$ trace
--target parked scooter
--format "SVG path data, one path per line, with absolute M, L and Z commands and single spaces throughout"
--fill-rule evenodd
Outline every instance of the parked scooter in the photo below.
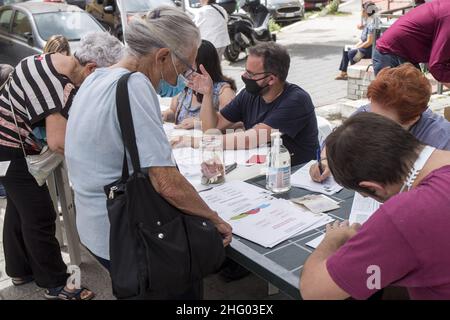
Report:
M 226 49 L 224 55 L 227 60 L 231 62 L 237 61 L 241 52 L 245 52 L 250 47 L 255 45 L 260 42 L 276 41 L 276 35 L 269 32 L 269 23 L 271 16 L 267 8 L 261 4 L 260 0 L 245 0 L 244 4 L 241 8 L 248 14 L 229 12 L 228 30 L 229 32 L 231 43 Z M 218 2 L 219 6 L 222 3 Z

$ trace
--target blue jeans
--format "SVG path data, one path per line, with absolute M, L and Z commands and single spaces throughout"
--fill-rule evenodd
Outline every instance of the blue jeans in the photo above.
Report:
M 355 63 L 354 59 L 358 51 L 362 53 L 364 58 L 371 58 L 372 54 L 372 47 L 368 47 L 370 48 L 364 48 L 354 49 L 347 51 L 343 50 L 343 54 L 339 70 L 343 72 L 347 72 L 349 63 L 353 64 L 352 65 L 356 63 L 357 61 Z
M 373 62 L 373 66 L 375 74 L 376 76 L 383 68 L 390 67 L 396 67 L 402 65 L 400 64 L 408 63 L 409 61 L 401 57 L 397 56 L 393 54 L 383 53 L 379 52 L 375 47 L 372 58 Z M 420 70 L 420 66 L 417 64 L 413 64 L 414 66 Z

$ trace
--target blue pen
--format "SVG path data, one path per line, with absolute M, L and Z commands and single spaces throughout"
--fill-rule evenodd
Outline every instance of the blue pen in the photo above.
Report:
M 323 173 L 323 168 L 321 162 L 321 149 L 320 146 L 317 150 L 317 159 L 320 175 L 324 174 Z

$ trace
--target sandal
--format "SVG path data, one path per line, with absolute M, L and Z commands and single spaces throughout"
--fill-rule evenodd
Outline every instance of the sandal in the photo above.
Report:
M 335 80 L 348 80 L 348 75 L 344 75 L 343 74 L 339 75 L 336 77 L 335 76 Z
M 87 288 L 83 287 L 72 292 L 65 290 L 65 287 L 56 287 L 58 288 L 47 289 L 45 292 L 44 297 L 48 300 L 90 300 L 94 298 L 95 294 Z
M 21 286 L 30 283 L 34 281 L 34 277 L 32 275 L 28 275 L 30 276 L 20 277 L 11 278 L 11 280 L 14 286 Z

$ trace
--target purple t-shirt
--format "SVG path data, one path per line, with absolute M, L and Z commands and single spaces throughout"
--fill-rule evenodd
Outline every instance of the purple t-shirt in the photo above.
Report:
M 377 283 L 368 278 L 374 273 L 372 266 L 379 267 L 381 288 L 391 285 L 406 287 L 412 299 L 450 299 L 450 166 L 446 166 L 432 172 L 422 180 L 418 186 L 410 191 L 395 196 L 381 206 L 362 227 L 359 232 L 327 260 L 327 268 L 330 275 L 337 285 L 353 297 L 357 299 L 366 299 L 375 293 L 377 289 L 370 289 L 368 284 Z
M 433 112 L 429 108 L 424 112 L 423 112 L 420 118 L 409 130 L 411 134 L 415 136 L 418 140 L 424 144 L 434 147 L 438 149 L 450 151 L 450 122 L 441 116 Z M 360 107 L 354 114 L 362 112 L 370 112 L 370 104 Z
M 410 11 L 395 22 L 382 36 L 377 42 L 377 49 L 382 53 L 388 53 L 397 55 L 413 63 L 428 63 L 430 71 L 437 80 L 441 82 L 450 82 L 450 1 L 446 0 L 434 0 L 434 1 L 424 4 Z

